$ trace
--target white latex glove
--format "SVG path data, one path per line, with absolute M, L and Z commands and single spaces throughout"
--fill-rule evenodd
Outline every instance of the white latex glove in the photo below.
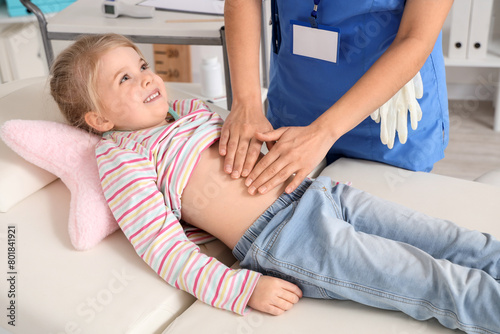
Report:
M 419 71 L 416 76 L 403 87 L 387 102 L 371 114 L 371 118 L 377 123 L 381 123 L 380 135 L 381 141 L 384 145 L 387 145 L 389 149 L 393 148 L 396 132 L 397 130 L 399 140 L 402 144 L 406 143 L 408 133 L 407 124 L 408 110 L 410 113 L 411 126 L 413 130 L 417 130 L 418 122 L 422 117 L 422 111 L 417 100 L 423 97 L 423 85 L 420 73 Z

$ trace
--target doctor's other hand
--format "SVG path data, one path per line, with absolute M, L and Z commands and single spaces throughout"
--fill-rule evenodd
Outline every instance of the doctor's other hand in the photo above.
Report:
M 219 155 L 225 156 L 224 163 L 224 171 L 232 176 L 232 178 L 246 177 L 253 168 L 260 154 L 263 142 L 255 138 L 254 134 L 258 131 L 272 131 L 273 127 L 262 112 L 253 112 L 248 108 L 240 108 L 234 106 L 226 119 L 222 128 L 219 143 Z M 262 109 L 261 105 L 256 107 Z
M 258 162 L 245 180 L 245 184 L 248 188 L 248 192 L 253 195 L 257 192 L 263 194 L 286 181 L 294 174 L 293 178 L 286 187 L 285 192 L 290 193 L 296 189 L 300 184 L 314 169 L 324 158 L 335 141 L 330 138 L 328 134 L 317 129 L 313 122 L 311 125 L 302 127 L 284 127 L 264 133 L 256 133 L 255 137 L 259 140 L 266 142 L 270 148 L 269 152 Z
M 248 305 L 252 308 L 259 311 L 273 315 L 280 315 L 292 308 L 294 304 L 296 304 L 302 296 L 302 291 L 294 284 L 276 277 L 266 276 L 261 276 L 258 281 L 256 286 L 249 300 Z
M 420 73 L 419 71 L 417 75 L 404 86 L 388 101 L 377 110 L 371 114 L 371 118 L 377 123 L 381 123 L 380 130 L 380 137 L 383 144 L 388 146 L 389 150 L 393 148 L 396 132 L 397 130 L 399 140 L 401 144 L 405 144 L 407 139 L 408 133 L 407 124 L 408 110 L 410 113 L 411 126 L 413 130 L 417 130 L 418 122 L 422 117 L 422 111 L 417 100 L 423 97 L 423 85 Z

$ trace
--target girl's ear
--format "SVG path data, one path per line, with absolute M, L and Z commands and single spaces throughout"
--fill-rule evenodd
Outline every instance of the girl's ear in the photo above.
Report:
M 98 113 L 94 111 L 91 111 L 86 113 L 84 118 L 85 118 L 86 123 L 91 127 L 99 131 L 100 132 L 105 132 L 111 130 L 114 126 L 114 124 L 110 121 Z

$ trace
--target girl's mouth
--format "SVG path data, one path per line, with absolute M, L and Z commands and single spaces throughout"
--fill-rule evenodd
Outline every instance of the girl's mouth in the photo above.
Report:
M 154 100 L 160 96 L 160 92 L 158 91 L 156 91 L 144 100 L 144 103 L 148 103 Z

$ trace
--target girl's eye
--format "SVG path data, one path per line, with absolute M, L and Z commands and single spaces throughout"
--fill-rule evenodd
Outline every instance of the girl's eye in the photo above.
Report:
M 120 84 L 124 82 L 129 79 L 129 76 L 128 75 L 124 75 L 120 81 Z
M 142 63 L 141 70 L 142 71 L 147 70 L 149 68 L 149 64 L 148 63 L 144 63 L 143 65 Z

